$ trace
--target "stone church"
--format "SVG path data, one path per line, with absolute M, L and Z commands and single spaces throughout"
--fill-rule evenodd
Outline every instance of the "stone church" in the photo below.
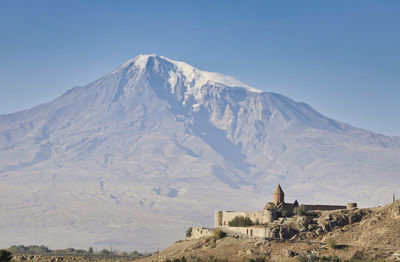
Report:
M 295 209 L 299 207 L 299 203 L 296 199 L 293 203 L 286 203 L 284 199 L 285 195 L 280 185 L 278 184 L 273 194 L 273 202 L 268 202 L 262 211 L 253 211 L 249 212 L 239 211 L 216 211 L 215 214 L 214 227 L 229 227 L 229 222 L 237 216 L 249 217 L 254 224 L 265 224 L 273 221 L 280 217 L 284 217 L 293 215 Z M 333 210 L 344 209 L 349 208 L 349 209 L 357 207 L 357 203 L 350 203 L 346 205 L 302 205 L 303 211 L 322 210 Z

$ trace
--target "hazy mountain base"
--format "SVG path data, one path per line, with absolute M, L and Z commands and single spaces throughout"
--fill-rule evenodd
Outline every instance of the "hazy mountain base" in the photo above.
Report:
M 306 104 L 296 102 L 284 96 L 252 89 L 234 78 L 199 70 L 184 63 L 153 55 L 143 55 L 130 60 L 113 72 L 83 87 L 75 87 L 53 101 L 15 114 L 0 115 L 0 214 L 0 246 L 9 246 L 16 244 L 43 244 L 56 248 L 71 246 L 85 248 L 93 246 L 99 249 L 113 245 L 121 249 L 158 250 L 181 236 L 182 228 L 193 225 L 212 225 L 214 210 L 261 210 L 270 197 L 278 181 L 283 183 L 287 201 L 298 199 L 300 203 L 319 204 L 343 204 L 357 201 L 361 207 L 385 203 L 399 187 L 400 159 L 400 139 L 372 133 L 325 117 Z

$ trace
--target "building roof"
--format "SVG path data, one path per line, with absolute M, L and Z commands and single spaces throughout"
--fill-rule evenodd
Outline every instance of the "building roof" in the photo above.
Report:
M 276 207 L 274 203 L 273 202 L 269 202 L 265 205 L 264 210 L 275 209 Z
M 284 193 L 280 185 L 279 183 L 274 192 L 274 194 L 284 194 Z

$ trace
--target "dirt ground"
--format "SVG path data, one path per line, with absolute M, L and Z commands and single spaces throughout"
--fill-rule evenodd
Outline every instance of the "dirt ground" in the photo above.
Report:
M 289 241 L 271 240 L 273 241 L 250 239 L 241 239 L 230 237 L 226 237 L 216 241 L 212 237 L 204 239 L 178 242 L 163 250 L 161 252 L 150 257 L 137 260 L 143 262 L 172 260 L 184 256 L 187 261 L 209 261 L 216 258 L 223 261 L 249 261 L 250 259 L 263 258 L 269 261 L 308 261 L 337 257 L 343 260 L 356 260 L 360 261 L 369 260 L 396 260 L 396 253 L 394 257 L 393 252 L 370 248 L 350 246 L 345 245 L 343 246 L 338 245 L 336 248 L 328 248 L 326 244 L 322 243 L 317 243 L 297 241 Z M 398 257 L 400 261 L 400 251 Z

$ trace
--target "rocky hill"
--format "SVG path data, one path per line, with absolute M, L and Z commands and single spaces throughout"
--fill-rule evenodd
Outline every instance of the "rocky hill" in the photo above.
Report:
M 213 258 L 225 261 L 248 261 L 262 258 L 269 261 L 301 261 L 314 260 L 335 261 L 334 258 L 339 258 L 343 260 L 400 260 L 400 200 L 383 207 L 350 210 L 326 211 L 309 213 L 304 216 L 295 216 L 291 218 L 280 220 L 277 226 L 276 235 L 268 239 L 259 239 L 227 236 L 223 238 L 207 237 L 195 240 L 179 241 L 157 254 L 139 261 L 163 261 L 167 259 L 177 259 L 183 256 L 189 261 L 208 261 Z

